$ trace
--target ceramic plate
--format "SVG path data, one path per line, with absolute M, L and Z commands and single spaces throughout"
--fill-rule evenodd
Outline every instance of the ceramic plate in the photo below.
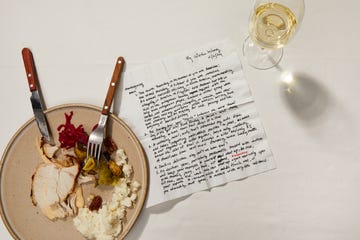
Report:
M 71 217 L 64 220 L 51 221 L 46 218 L 38 207 L 33 206 L 30 196 L 31 186 L 31 178 L 36 166 L 42 161 L 36 148 L 35 140 L 41 135 L 34 119 L 31 119 L 20 128 L 11 140 L 6 149 L 1 160 L 0 178 L 1 196 L 0 194 L 1 215 L 8 230 L 15 239 L 34 240 L 42 240 L 85 239 L 75 228 Z M 126 220 L 123 226 L 123 230 L 117 239 L 122 239 L 131 229 L 139 215 L 142 209 L 146 198 L 148 186 L 148 171 L 146 159 L 144 152 L 140 143 L 129 127 L 120 119 L 114 115 L 111 115 L 108 120 L 108 135 L 111 135 L 118 147 L 124 149 L 128 157 L 128 162 L 133 166 L 134 174 L 133 179 L 137 180 L 141 185 L 137 201 L 134 207 L 128 210 Z M 55 140 L 58 146 L 58 135 L 57 126 L 65 122 L 64 113 L 74 112 L 72 123 L 76 126 L 82 124 L 86 132 L 90 133 L 91 129 L 98 121 L 100 115 L 101 109 L 90 105 L 63 105 L 46 110 L 46 115 Z M 99 187 L 94 189 L 93 184 L 84 187 L 84 197 L 91 193 L 100 194 L 106 199 L 110 197 L 112 189 Z

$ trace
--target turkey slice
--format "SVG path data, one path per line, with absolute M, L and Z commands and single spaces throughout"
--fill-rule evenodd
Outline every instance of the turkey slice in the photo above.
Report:
M 68 167 L 60 167 L 52 163 L 42 163 L 38 165 L 32 178 L 32 187 L 31 192 L 32 200 L 34 205 L 38 205 L 42 211 L 49 219 L 53 220 L 57 218 L 64 218 L 73 214 L 70 208 L 65 207 L 67 204 L 67 199 L 70 194 L 74 192 L 77 177 L 80 171 L 80 167 L 78 164 Z

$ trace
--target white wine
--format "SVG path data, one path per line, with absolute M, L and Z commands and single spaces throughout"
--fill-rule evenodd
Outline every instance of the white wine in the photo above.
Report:
M 263 48 L 276 49 L 283 47 L 287 43 L 291 37 L 295 32 L 297 21 L 295 16 L 291 10 L 287 7 L 283 5 L 276 3 L 268 3 L 260 5 L 256 8 L 250 22 L 250 34 L 253 41 L 258 44 Z

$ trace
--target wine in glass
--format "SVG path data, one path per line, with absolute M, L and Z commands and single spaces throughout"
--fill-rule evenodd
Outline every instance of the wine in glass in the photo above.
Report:
M 305 8 L 304 0 L 256 0 L 251 14 L 249 28 L 249 36 L 245 41 L 243 47 L 243 52 L 249 64 L 258 69 L 268 69 L 273 67 L 279 63 L 282 57 L 283 53 L 282 49 L 294 35 L 297 31 L 302 21 Z

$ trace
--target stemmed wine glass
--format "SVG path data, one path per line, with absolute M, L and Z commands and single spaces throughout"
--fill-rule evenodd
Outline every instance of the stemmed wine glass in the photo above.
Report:
M 268 69 L 273 67 L 279 63 L 282 57 L 283 53 L 282 49 L 294 35 L 299 28 L 303 18 L 305 7 L 304 0 L 256 0 L 250 17 L 249 30 L 249 35 L 243 45 L 243 52 L 249 64 L 258 69 Z

